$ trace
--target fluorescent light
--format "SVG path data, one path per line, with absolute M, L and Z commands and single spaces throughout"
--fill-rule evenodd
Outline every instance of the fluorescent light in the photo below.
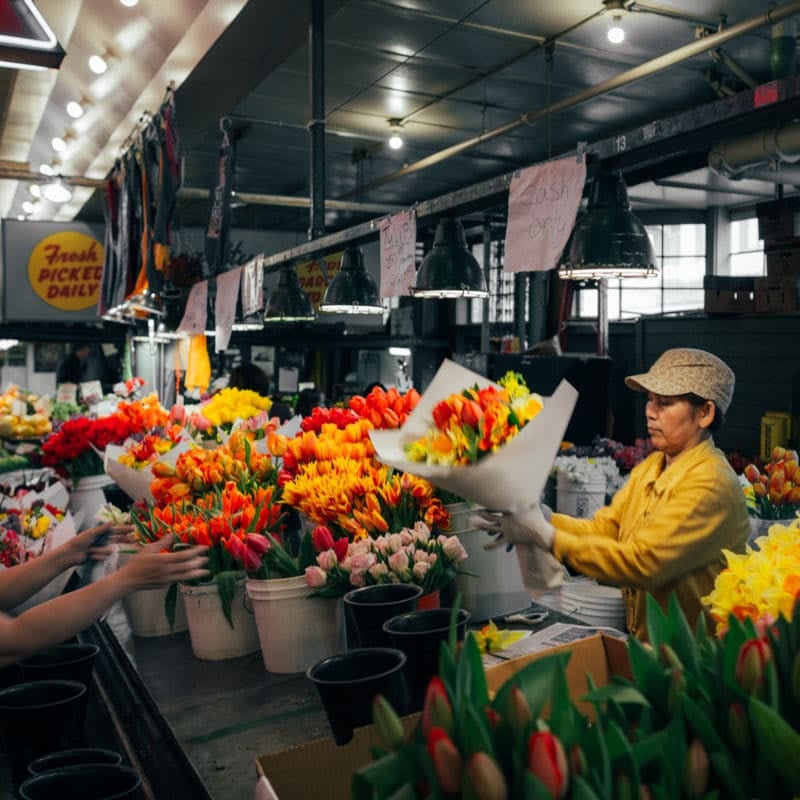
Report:
M 406 347 L 389 347 L 389 354 L 393 356 L 402 357 L 407 357 L 411 355 L 411 349 Z
M 94 74 L 101 75 L 109 68 L 107 62 L 101 55 L 92 55 L 89 59 L 89 67 Z
M 120 0 L 121 4 L 127 7 L 134 7 L 138 4 L 138 0 Z

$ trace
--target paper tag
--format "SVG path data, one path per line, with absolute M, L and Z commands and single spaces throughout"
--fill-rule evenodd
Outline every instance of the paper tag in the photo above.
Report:
M 98 400 L 103 397 L 102 383 L 98 380 L 94 380 L 92 381 L 82 382 L 80 385 L 81 396 L 84 402 L 89 402 L 93 399 Z
M 11 404 L 11 412 L 13 415 L 21 417 L 27 415 L 27 404 L 24 400 L 14 399 Z
M 409 295 L 411 286 L 415 283 L 416 267 L 415 263 L 416 245 L 416 218 L 414 210 L 392 215 L 389 219 L 382 220 L 380 234 L 380 264 L 381 272 L 380 297 Z
M 74 383 L 64 383 L 57 386 L 56 398 L 56 402 L 63 403 L 68 403 L 77 404 L 77 394 L 78 386 Z

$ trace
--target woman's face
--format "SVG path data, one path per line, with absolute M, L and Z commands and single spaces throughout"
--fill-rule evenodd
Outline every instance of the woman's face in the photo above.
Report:
M 665 453 L 669 461 L 699 443 L 705 436 L 705 431 L 714 419 L 714 404 L 708 400 L 702 407 L 694 406 L 683 397 L 657 395 L 648 392 L 648 400 L 646 406 L 646 414 L 647 428 L 655 449 Z

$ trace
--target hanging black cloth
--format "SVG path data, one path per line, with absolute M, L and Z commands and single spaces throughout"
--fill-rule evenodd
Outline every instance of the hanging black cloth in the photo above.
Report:
M 170 93 L 161 108 L 158 121 L 159 145 L 156 213 L 153 225 L 153 241 L 156 252 L 156 267 L 162 272 L 165 268 L 171 242 L 171 230 L 175 222 L 177 203 L 177 193 L 180 186 L 180 143 L 176 121 L 174 94 Z
M 117 163 L 105 183 L 104 189 L 103 208 L 105 225 L 104 234 L 104 259 L 98 303 L 98 315 L 103 316 L 109 309 L 115 305 L 114 299 L 116 289 L 121 283 L 120 267 L 118 259 L 120 186 L 119 183 L 119 166 Z
M 229 255 L 229 240 L 231 209 L 230 205 L 235 166 L 235 147 L 228 134 L 229 120 L 222 119 L 219 126 L 224 134 L 219 156 L 216 184 L 211 193 L 205 239 L 206 273 L 203 277 L 208 278 L 225 270 Z

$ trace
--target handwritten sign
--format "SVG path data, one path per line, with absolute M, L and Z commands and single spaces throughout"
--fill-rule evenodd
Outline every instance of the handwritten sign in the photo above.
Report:
M 416 220 L 415 211 L 403 211 L 382 220 L 380 228 L 380 296 L 385 297 L 410 295 L 410 288 L 415 282 Z
M 201 281 L 192 286 L 186 305 L 183 317 L 177 329 L 180 332 L 187 332 L 190 336 L 204 334 L 207 316 L 208 281 Z
M 504 272 L 545 271 L 554 268 L 574 225 L 582 194 L 586 176 L 585 160 L 577 161 L 574 156 L 536 165 L 515 173 L 509 186 L 509 206 L 505 245 L 506 251 Z
M 248 317 L 262 309 L 264 304 L 263 285 L 263 277 L 264 273 L 262 256 L 258 256 L 244 265 L 241 278 L 242 312 L 244 317 Z
M 229 343 L 240 289 L 240 284 L 243 267 L 239 267 L 217 275 L 216 280 L 215 315 L 215 352 L 225 351 Z
M 343 250 L 336 253 L 329 254 L 322 258 L 308 261 L 297 264 L 295 268 L 301 288 L 308 295 L 314 309 L 318 309 L 327 287 L 333 278 L 338 272 L 340 266 Z

